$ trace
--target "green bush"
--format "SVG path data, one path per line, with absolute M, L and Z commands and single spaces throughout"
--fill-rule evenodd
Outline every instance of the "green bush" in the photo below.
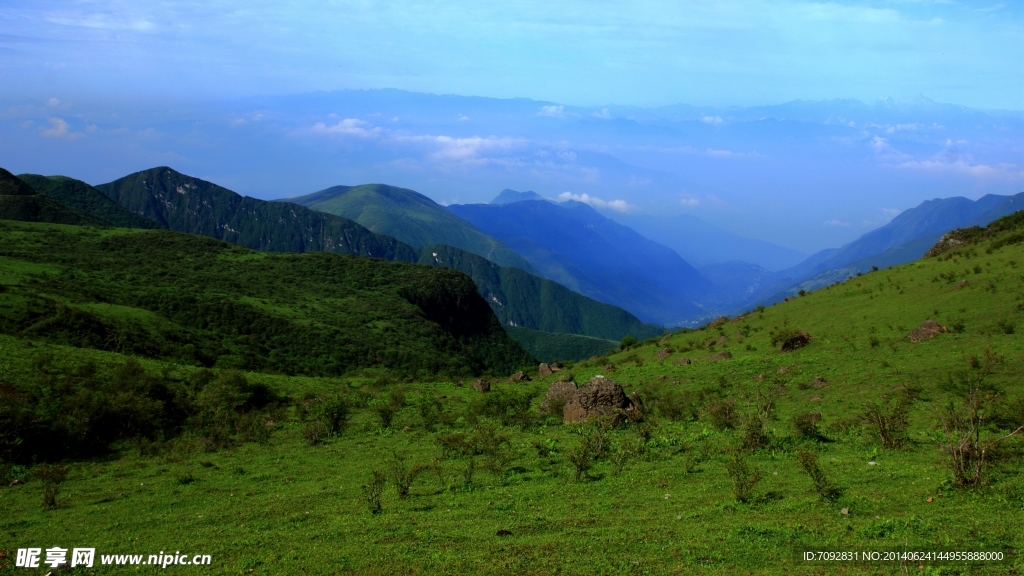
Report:
M 801 412 L 793 416 L 791 421 L 796 437 L 798 438 L 818 441 L 824 439 L 818 427 L 821 417 L 820 413 L 808 412 Z
M 746 459 L 741 450 L 733 450 L 731 458 L 725 462 L 726 471 L 734 486 L 734 494 L 738 502 L 748 502 L 753 496 L 755 486 L 761 479 L 761 473 L 758 468 L 749 464 Z
M 802 468 L 810 477 L 819 496 L 824 499 L 829 501 L 833 501 L 839 498 L 842 493 L 842 489 L 834 485 L 827 477 L 818 464 L 818 456 L 813 452 L 805 450 L 798 451 L 798 460 Z

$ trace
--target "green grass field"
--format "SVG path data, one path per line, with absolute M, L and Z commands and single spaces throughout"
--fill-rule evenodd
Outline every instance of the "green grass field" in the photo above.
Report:
M 546 379 L 521 384 L 497 383 L 488 394 L 451 382 L 389 382 L 360 377 L 325 379 L 246 373 L 247 378 L 289 398 L 266 425 L 271 434 L 263 442 L 236 440 L 215 450 L 189 430 L 163 443 L 122 441 L 105 457 L 70 461 L 53 509 L 44 506 L 44 484 L 26 463 L 8 469 L 8 478 L 25 482 L 0 489 L 1 574 L 34 573 L 13 565 L 13 552 L 22 547 L 95 547 L 98 554 L 210 554 L 211 566 L 166 568 L 181 573 L 258 574 L 1018 574 L 1024 571 L 1024 482 L 1021 437 L 1011 437 L 991 452 L 983 480 L 978 487 L 955 486 L 939 421 L 959 375 L 976 380 L 991 368 L 985 383 L 1001 393 L 980 436 L 985 443 L 1024 423 L 1024 350 L 1018 328 L 1024 329 L 1024 247 L 1011 243 L 986 252 L 988 243 L 867 275 L 702 330 L 680 333 L 576 364 Z M 562 425 L 560 419 L 535 414 L 549 382 L 571 374 L 581 385 L 596 374 L 607 375 L 644 399 L 645 420 L 616 427 Z M 1000 551 L 1007 559 L 1000 563 L 808 563 L 799 556 L 805 550 L 860 551 Z M 28 378 L 38 355 L 48 352 L 70 365 L 90 360 L 107 366 L 124 362 L 117 354 L 1 337 L 0 379 Z M 307 439 L 316 398 L 338 394 L 347 399 L 353 413 L 342 433 L 313 446 Z M 888 450 L 862 416 L 871 402 L 909 407 L 904 446 Z M 719 427 L 714 406 L 731 405 L 741 423 L 768 396 L 775 402 L 764 429 L 767 445 L 749 450 L 749 426 Z M 393 479 L 417 465 L 422 469 L 403 499 L 390 478 L 373 515 L 363 490 L 376 470 Z M 737 455 L 761 476 L 746 501 L 738 501 L 727 467 Z M 821 471 L 838 491 L 822 498 L 798 459 L 805 449 L 817 454 Z M 200 368 L 145 360 L 146 369 L 184 382 Z M 800 437 L 792 418 L 809 411 L 818 414 L 821 438 Z M 911 343 L 909 332 L 931 318 L 950 329 L 929 340 Z M 810 345 L 785 353 L 772 340 L 800 330 L 811 335 Z M 611 448 L 597 452 L 577 482 L 572 460 L 597 441 Z M 397 389 L 407 397 L 386 429 L 378 411 Z M 99 566 L 78 573 L 124 574 L 160 570 L 151 566 Z M 527 412 L 515 407 L 527 396 L 532 401 Z M 713 361 L 724 350 L 731 358 Z

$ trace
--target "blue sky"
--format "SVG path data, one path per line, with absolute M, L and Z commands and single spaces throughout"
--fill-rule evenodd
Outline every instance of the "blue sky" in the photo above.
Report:
M 256 197 L 277 198 L 300 195 L 334 185 L 380 182 L 412 188 L 442 203 L 487 202 L 503 188 L 533 189 L 547 197 L 587 198 L 598 208 L 642 214 L 691 214 L 744 235 L 809 252 L 846 243 L 920 201 L 940 197 L 1024 192 L 1024 9 L 1020 4 L 946 1 L 808 2 L 804 1 L 578 2 L 525 1 L 420 3 L 405 0 L 346 2 L 5 0 L 0 6 L 0 165 L 17 173 L 65 174 L 95 184 L 162 164 Z
M 830 2 L 737 0 L 552 2 L 515 0 L 456 2 L 377 1 L 269 2 L 264 0 L 184 2 L 141 0 L 120 1 L 6 0 L 0 8 L 0 65 L 9 95 L 73 99 L 93 96 L 201 98 L 296 93 L 324 90 L 391 87 L 423 92 L 540 99 L 576 105 L 662 105 L 680 103 L 723 106 L 779 103 L 794 99 L 923 97 L 980 108 L 1024 109 L 1024 30 L 1020 3 L 933 1 Z

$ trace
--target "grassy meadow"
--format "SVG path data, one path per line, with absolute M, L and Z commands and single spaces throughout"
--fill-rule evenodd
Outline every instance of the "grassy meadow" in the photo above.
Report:
M 8 463 L 0 496 L 0 574 L 33 574 L 13 565 L 13 551 L 26 547 L 96 547 L 98 554 L 154 554 L 164 551 L 212 555 L 211 567 L 171 566 L 168 572 L 232 574 L 1015 574 L 1024 572 L 1024 481 L 1019 434 L 988 450 L 983 476 L 965 486 L 951 471 L 942 419 L 949 423 L 971 383 L 979 394 L 982 446 L 1024 424 L 1024 348 L 1024 248 L 1017 243 L 971 246 L 896 268 L 877 271 L 712 326 L 625 346 L 608 355 L 573 364 L 550 376 L 523 383 L 497 382 L 484 394 L 465 382 L 427 382 L 366 376 L 320 378 L 244 372 L 248 385 L 272 391 L 277 399 L 260 413 L 261 434 L 241 434 L 239 424 L 210 442 L 211 424 L 186 426 L 162 439 L 121 438 L 97 455 L 65 459 L 67 478 L 57 482 L 40 479 L 38 463 Z M 571 377 L 581 385 L 601 373 L 643 400 L 642 420 L 565 425 L 559 416 L 538 414 L 548 383 Z M 115 367 L 127 361 L 116 353 L 61 346 L 5 335 L 0 338 L 0 381 L 26 381 L 87 363 Z M 999 563 L 927 562 L 897 563 L 804 562 L 799 555 L 804 550 L 864 551 L 1001 550 L 1007 559 Z M 169 382 L 193 382 L 202 368 L 141 358 L 142 369 Z M 151 566 L 100 566 L 62 573 L 132 574 L 158 570 Z M 913 343 L 908 333 L 930 319 L 949 330 Z M 339 398 L 345 413 L 325 424 L 323 408 Z M 782 352 L 781 343 L 806 331 L 809 345 Z

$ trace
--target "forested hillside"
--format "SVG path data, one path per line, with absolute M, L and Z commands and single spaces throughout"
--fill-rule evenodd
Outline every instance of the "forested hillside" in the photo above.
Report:
M 329 254 L 278 254 L 257 252 L 212 239 L 172 232 L 17 223 L 0 222 L 0 332 L 42 339 L 50 342 L 176 361 L 194 365 L 324 376 L 348 374 L 376 367 L 405 377 L 470 376 L 487 372 L 506 373 L 533 361 L 506 333 L 466 276 L 450 270 Z

